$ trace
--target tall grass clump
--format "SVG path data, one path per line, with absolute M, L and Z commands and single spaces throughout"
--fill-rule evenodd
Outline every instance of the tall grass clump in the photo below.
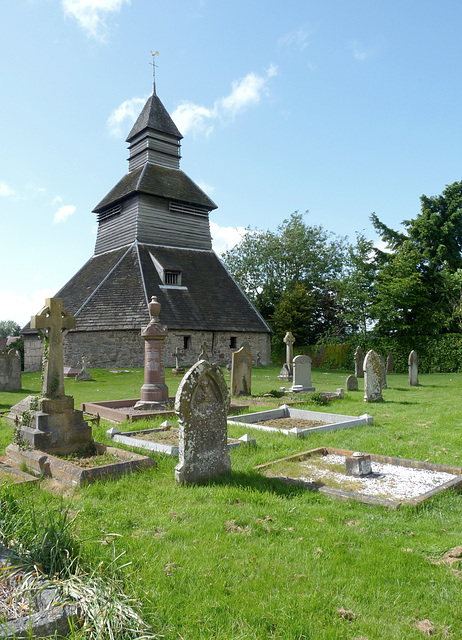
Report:
M 82 543 L 74 533 L 76 516 L 72 517 L 62 503 L 41 511 L 26 497 L 17 498 L 9 487 L 0 485 L 0 544 L 9 549 L 13 554 L 9 566 L 4 571 L 4 577 L 21 573 L 21 581 L 16 595 L 29 597 L 33 593 L 51 587 L 55 588 L 63 601 L 70 601 L 78 604 L 81 617 L 81 627 L 75 630 L 77 637 L 84 637 L 93 640 L 147 640 L 155 636 L 141 618 L 137 601 L 125 594 L 125 582 L 122 578 L 122 570 L 131 563 L 117 564 L 122 554 L 107 563 L 100 561 L 96 568 L 92 567 L 89 559 L 84 552 Z

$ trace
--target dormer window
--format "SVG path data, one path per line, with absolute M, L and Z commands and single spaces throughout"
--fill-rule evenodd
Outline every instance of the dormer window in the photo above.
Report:
M 181 284 L 181 272 L 179 271 L 168 270 L 164 270 L 164 283 L 165 285 L 169 285 L 180 286 Z

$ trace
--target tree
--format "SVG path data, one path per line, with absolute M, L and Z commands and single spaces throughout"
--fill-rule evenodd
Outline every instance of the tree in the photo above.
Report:
M 343 276 L 338 285 L 339 294 L 341 298 L 341 310 L 346 326 L 352 331 L 360 331 L 364 338 L 373 320 L 372 305 L 375 293 L 375 278 L 377 269 L 374 260 L 374 249 L 373 242 L 367 239 L 363 234 L 356 233 L 356 245 L 350 245 L 347 250 Z
M 391 252 L 376 251 L 376 264 L 378 271 L 376 281 L 376 296 L 373 309 L 378 319 L 377 331 L 384 334 L 436 334 L 460 328 L 460 276 L 456 275 L 462 267 L 462 181 L 447 186 L 441 196 L 421 196 L 421 212 L 416 218 L 403 221 L 405 232 L 394 231 L 382 223 L 374 213 L 371 217 L 374 226 Z
M 0 338 L 7 338 L 11 336 L 20 336 L 20 329 L 21 329 L 20 325 L 15 322 L 11 320 L 0 320 Z
M 278 336 L 282 337 L 286 331 L 296 331 L 304 342 L 314 341 L 318 335 L 326 330 L 337 316 L 332 310 L 336 303 L 335 284 L 340 277 L 345 251 L 345 240 L 326 231 L 320 226 L 310 226 L 304 221 L 302 214 L 295 212 L 279 226 L 275 232 L 250 229 L 239 244 L 224 253 L 222 259 L 229 271 Z M 293 322 L 294 326 L 283 326 L 283 322 Z

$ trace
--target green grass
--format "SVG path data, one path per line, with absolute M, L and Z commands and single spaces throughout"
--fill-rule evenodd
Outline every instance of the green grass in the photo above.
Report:
M 64 504 L 75 516 L 76 531 L 95 567 L 101 560 L 108 564 L 115 553 L 131 564 L 124 569 L 124 578 L 142 605 L 143 618 L 168 640 L 237 639 L 415 639 L 424 637 L 414 624 L 427 617 L 436 626 L 435 638 L 462 638 L 462 580 L 447 567 L 431 563 L 449 549 L 462 544 L 461 496 L 452 492 L 439 496 L 416 509 L 404 508 L 397 511 L 355 503 L 345 503 L 264 477 L 254 471 L 253 466 L 319 446 L 330 446 L 462 466 L 462 406 L 459 402 L 462 374 L 421 375 L 419 387 L 408 388 L 406 375 L 391 374 L 382 404 L 364 404 L 361 379 L 360 390 L 315 410 L 353 415 L 372 414 L 374 425 L 309 436 L 303 440 L 251 430 L 245 425 L 230 427 L 229 436 L 238 437 L 247 431 L 257 439 L 257 447 L 232 450 L 232 473 L 197 486 L 178 487 L 174 479 L 175 458 L 153 454 L 159 467 L 112 481 L 93 484 L 65 493 Z M 143 375 L 139 369 L 117 374 L 92 369 L 94 382 L 66 381 L 66 392 L 75 397 L 77 407 L 81 401 L 138 397 Z M 252 393 L 257 395 L 279 387 L 277 366 L 253 370 Z M 15 494 L 40 506 L 61 504 L 63 498 L 37 486 L 15 488 Z M 344 385 L 347 372 L 313 370 L 312 380 L 317 391 L 332 391 Z M 0 408 L 7 407 L 29 393 L 39 393 L 40 374 L 23 375 L 23 393 L 0 393 Z M 12 427 L 1 422 L 0 446 L 5 447 L 12 439 Z M 94 434 L 97 441 L 108 442 L 104 433 L 110 424 L 103 421 Z M 181 378 L 166 374 L 170 395 L 174 395 Z M 351 622 L 338 616 L 339 607 L 355 612 Z M 144 428 L 155 426 L 159 421 L 146 421 Z M 121 429 L 140 429 L 140 422 Z

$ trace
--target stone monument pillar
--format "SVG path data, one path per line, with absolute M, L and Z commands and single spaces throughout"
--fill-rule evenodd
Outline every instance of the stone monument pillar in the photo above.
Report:
M 167 327 L 161 324 L 158 318 L 161 309 L 161 305 L 158 301 L 156 296 L 152 296 L 151 301 L 148 305 L 151 320 L 149 324 L 141 330 L 141 335 L 145 341 L 145 352 L 144 383 L 141 389 L 141 396 L 139 401 L 135 405 L 135 409 L 142 410 L 148 410 L 157 408 L 168 400 L 168 388 L 165 382 L 164 361 L 163 357 L 164 341 L 168 333 Z

